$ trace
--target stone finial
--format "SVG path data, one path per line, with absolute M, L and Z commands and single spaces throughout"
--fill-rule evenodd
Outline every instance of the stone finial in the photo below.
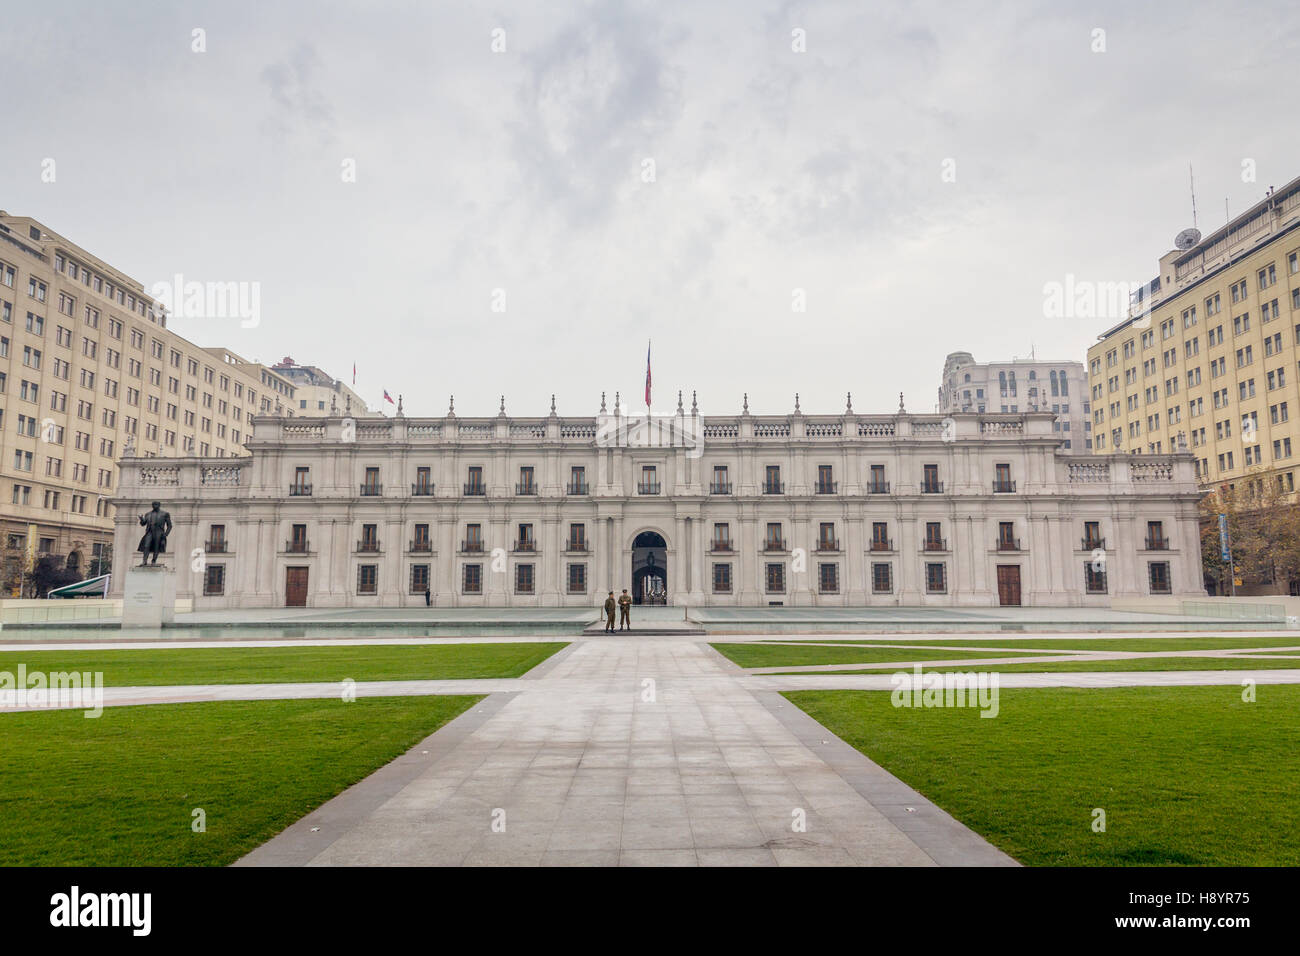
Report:
M 454 394 L 449 396 L 449 407 L 447 417 L 455 417 L 454 408 Z
M 350 394 L 346 396 L 346 405 L 345 414 L 349 417 L 351 417 L 351 409 L 352 403 L 351 396 Z
M 846 402 L 846 414 L 852 414 L 853 410 L 852 407 L 851 396 L 851 392 L 848 392 Z
M 698 415 L 697 393 L 693 389 L 692 398 L 692 410 L 691 408 L 692 415 Z
M 551 399 L 550 414 L 555 416 L 556 412 L 556 398 L 553 392 Z
M 903 392 L 900 391 L 899 396 L 899 413 L 901 414 L 905 413 L 904 401 L 904 397 Z
M 743 395 L 743 407 L 742 412 L 747 415 L 749 411 L 747 393 L 746 391 Z
M 330 414 L 332 417 L 337 415 L 337 393 L 333 393 L 331 397 Z
M 401 393 L 399 393 L 398 406 L 397 404 L 396 417 L 403 417 L 403 397 Z
M 604 414 L 607 411 L 606 406 L 606 393 L 602 390 L 601 399 L 600 413 Z
M 799 394 L 800 393 L 796 392 L 795 397 L 795 412 L 798 413 L 800 412 L 800 401 Z
M 684 413 L 683 402 L 683 394 L 681 390 L 679 390 L 678 397 L 678 404 L 677 409 L 678 413 Z
M 499 415 L 504 416 L 505 414 L 504 399 L 504 395 L 501 395 L 500 402 Z
M 620 414 L 620 392 L 616 390 L 616 395 L 614 411 L 615 416 Z

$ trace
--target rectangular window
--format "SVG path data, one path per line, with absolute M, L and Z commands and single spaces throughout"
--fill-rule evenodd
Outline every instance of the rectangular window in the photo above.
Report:
M 713 593 L 722 594 L 731 594 L 732 588 L 731 563 L 713 563 L 712 568 Z
M 892 566 L 888 563 L 872 563 L 872 587 L 873 593 L 883 594 L 892 593 Z
M 767 563 L 765 570 L 766 593 L 785 593 L 785 565 L 781 563 Z
M 205 566 L 204 579 L 204 596 L 219 596 L 224 594 L 224 565 L 218 564 L 209 564 Z
M 430 565 L 426 564 L 414 564 L 411 566 L 410 587 L 410 593 L 415 594 L 423 594 L 426 590 L 430 588 Z
M 531 564 L 517 564 L 515 570 L 515 594 L 533 594 L 535 589 L 535 578 L 534 574 L 535 566 Z
M 819 568 L 819 589 L 821 593 L 834 594 L 839 592 L 838 563 L 820 563 Z
M 1149 562 L 1150 594 L 1167 594 L 1172 593 L 1170 573 L 1170 566 L 1168 562 Z
M 936 594 L 946 593 L 946 566 L 942 563 L 926 563 L 926 587 L 927 593 Z
M 582 594 L 587 592 L 586 565 L 581 563 L 572 563 L 568 565 L 567 586 L 568 593 L 573 594 Z
M 377 587 L 378 565 L 370 564 L 358 565 L 358 577 L 357 594 L 362 595 L 372 595 L 377 594 Z
M 1102 562 L 1087 561 L 1084 565 L 1086 594 L 1104 594 L 1108 593 L 1106 574 Z
M 463 585 L 462 590 L 464 594 L 482 594 L 482 564 L 465 564 L 463 571 Z

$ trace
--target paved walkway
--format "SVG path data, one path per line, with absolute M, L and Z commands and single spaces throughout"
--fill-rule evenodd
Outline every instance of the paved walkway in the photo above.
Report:
M 246 865 L 668 864 L 677 865 L 1013 865 L 1013 861 L 772 692 L 750 689 L 738 669 L 696 640 L 649 638 L 579 641 L 527 678 L 512 682 L 513 693 L 494 695 L 394 762 L 314 812 L 240 861 Z

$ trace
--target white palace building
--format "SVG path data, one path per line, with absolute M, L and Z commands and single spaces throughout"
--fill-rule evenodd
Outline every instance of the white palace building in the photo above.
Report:
M 117 495 L 113 579 L 119 597 L 128 564 L 140 561 L 138 517 L 158 499 L 176 524 L 162 562 L 175 570 L 177 599 L 192 598 L 195 609 L 301 606 L 323 608 L 424 606 L 478 607 L 599 606 L 609 591 L 629 590 L 637 602 L 700 606 L 1107 606 L 1114 598 L 1203 595 L 1196 483 L 1191 454 L 1076 456 L 1063 452 L 1052 413 L 913 415 L 872 415 L 803 413 L 750 415 L 703 416 L 679 400 L 676 414 L 649 419 L 604 409 L 590 417 L 546 417 L 497 416 L 421 418 L 357 418 L 257 417 L 243 458 L 123 458 Z

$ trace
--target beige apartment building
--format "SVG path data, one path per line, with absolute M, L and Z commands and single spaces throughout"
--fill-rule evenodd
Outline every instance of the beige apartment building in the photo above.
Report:
M 1158 275 L 1135 294 L 1130 318 L 1103 333 L 1087 353 L 1095 454 L 1173 452 L 1184 444 L 1194 457 L 1197 481 L 1203 489 L 1246 482 L 1256 491 L 1270 481 L 1287 494 L 1295 490 L 1295 474 L 1300 468 L 1300 391 L 1300 178 L 1279 189 L 1204 238 L 1193 231 L 1180 235 L 1182 246 L 1162 256 Z
M 90 572 L 113 538 L 112 500 L 118 485 L 117 461 L 127 454 L 145 457 L 227 457 L 243 455 L 254 415 L 293 413 L 295 386 L 291 380 L 222 348 L 202 348 L 167 329 L 167 315 L 138 282 L 33 219 L 0 212 L 0 532 L 4 573 L 0 588 L 5 595 L 13 593 L 15 570 L 43 554 L 66 555 L 69 568 Z

